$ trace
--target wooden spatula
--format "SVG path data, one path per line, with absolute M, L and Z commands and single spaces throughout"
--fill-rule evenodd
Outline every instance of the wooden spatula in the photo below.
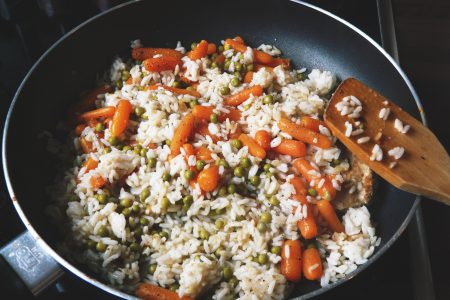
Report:
M 337 89 L 331 99 L 324 115 L 325 122 L 335 136 L 354 154 L 387 181 L 400 189 L 416 194 L 422 195 L 441 202 L 450 205 L 450 159 L 446 151 L 432 132 L 413 117 L 375 91 L 354 78 L 350 78 L 343 81 Z M 388 154 L 395 147 L 404 147 L 404 154 L 398 159 Z M 371 152 L 376 144 L 381 148 L 382 159 L 378 151 Z M 390 153 L 400 155 L 401 148 Z M 362 111 L 358 113 L 358 102 L 361 103 Z M 401 128 L 405 133 L 400 132 Z M 400 120 L 402 124 L 395 120 Z M 349 136 L 350 131 L 353 135 Z

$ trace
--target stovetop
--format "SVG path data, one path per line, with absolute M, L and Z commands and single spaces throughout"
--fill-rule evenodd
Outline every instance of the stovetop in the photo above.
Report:
M 49 0 L 22 1 L 18 0 L 0 0 L 0 11 L 2 19 L 0 21 L 0 119 L 3 120 L 12 97 L 21 80 L 33 63 L 49 46 L 66 32 L 88 18 L 115 5 L 126 1 L 90 0 L 67 1 Z M 411 268 L 411 254 L 409 250 L 410 241 L 406 231 L 393 246 L 375 263 L 353 279 L 318 298 L 323 299 L 371 299 L 392 298 L 396 295 L 401 295 L 401 299 L 413 299 Z M 357 26 L 381 44 L 380 27 L 376 1 L 342 0 L 324 0 L 320 1 L 306 1 L 330 11 Z M 70 273 L 66 273 L 59 281 L 44 292 L 36 299 L 70 299 L 83 297 L 87 299 L 111 299 L 112 297 L 84 282 Z M 0 247 L 25 229 L 5 192 L 3 181 L 0 190 Z M 34 298 L 16 283 L 13 278 L 0 276 L 0 294 L 13 295 L 22 299 Z

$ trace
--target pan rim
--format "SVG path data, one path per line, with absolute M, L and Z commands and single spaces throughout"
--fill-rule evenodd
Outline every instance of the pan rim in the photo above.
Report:
M 45 51 L 29 70 L 19 86 L 15 94 L 8 110 L 4 125 L 2 143 L 2 150 L 3 172 L 9 195 L 20 218 L 37 243 L 62 266 L 69 271 L 85 281 L 113 295 L 126 299 L 139 299 L 127 293 L 122 292 L 91 277 L 77 268 L 60 255 L 42 239 L 35 229 L 31 224 L 23 211 L 15 194 L 8 171 L 8 165 L 4 163 L 7 159 L 6 143 L 7 143 L 9 125 L 14 109 L 17 100 L 29 78 L 34 71 L 47 56 L 60 44 L 81 28 L 93 21 L 121 8 L 141 1 L 139 0 L 133 0 L 111 8 L 92 17 L 83 22 L 68 32 Z M 289 298 L 292 300 L 298 300 L 309 299 L 324 293 L 348 281 L 367 268 L 393 245 L 404 231 L 415 213 L 420 203 L 421 196 L 416 196 L 413 204 L 407 216 L 390 240 L 372 255 L 365 264 L 361 265 L 354 271 L 346 276 L 346 277 L 326 286 L 297 297 Z M 395 60 L 375 41 L 369 36 L 354 25 L 326 10 L 311 4 L 298 0 L 287 0 L 324 14 L 333 19 L 341 23 L 358 34 L 372 45 L 390 62 L 405 82 L 415 101 L 420 114 L 422 123 L 426 126 L 427 122 L 422 104 L 415 90 L 407 76 Z

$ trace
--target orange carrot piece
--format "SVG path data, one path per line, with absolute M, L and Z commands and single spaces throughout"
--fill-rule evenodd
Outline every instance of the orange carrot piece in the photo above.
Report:
M 246 134 L 242 134 L 239 136 L 239 140 L 243 143 L 243 145 L 248 147 L 248 150 L 250 154 L 263 160 L 266 156 L 266 151 L 252 138 Z
M 246 44 L 245 43 L 242 37 L 240 36 L 235 36 L 237 37 L 233 38 L 233 40 L 242 44 Z
M 322 199 L 328 200 L 332 200 L 336 195 L 336 191 L 331 182 L 329 178 L 322 176 L 307 160 L 303 159 L 299 159 L 294 161 L 293 165 L 296 170 L 305 178 L 308 183 L 311 183 L 314 179 L 315 185 L 314 183 L 315 188 L 319 193 Z M 319 188 L 319 184 L 322 179 L 324 180 L 323 185 Z
M 330 148 L 332 144 L 331 140 L 327 137 L 321 134 L 297 124 L 293 123 L 287 118 L 282 118 L 278 123 L 280 130 L 288 134 L 294 138 L 303 142 L 325 149 Z
M 265 64 L 268 66 L 274 68 L 280 65 L 281 65 L 286 69 L 290 69 L 291 67 L 291 63 L 290 59 L 284 58 L 273 58 L 273 60 L 269 63 Z
M 175 57 L 181 59 L 182 55 L 182 53 L 176 50 L 168 48 L 136 48 L 132 49 L 131 55 L 134 60 L 138 60 L 142 61 L 147 59 L 152 58 L 156 55 L 169 56 Z
M 323 268 L 321 258 L 319 252 L 316 248 L 312 247 L 304 250 L 302 257 L 302 266 L 304 277 L 309 280 L 317 280 L 321 278 L 323 274 Z
M 273 59 L 274 58 L 270 55 L 262 51 L 255 49 L 253 49 L 253 53 L 255 62 L 258 63 L 264 64 L 268 64 L 272 63 Z
M 255 133 L 255 139 L 258 144 L 266 151 L 268 151 L 270 148 L 271 136 L 267 131 L 263 130 L 260 130 Z
M 215 61 L 217 61 L 215 62 L 221 65 L 223 64 L 225 60 L 225 56 L 223 54 L 219 54 L 221 55 L 218 55 Z
M 238 139 L 242 132 L 241 126 L 238 123 L 237 126 L 234 132 L 230 133 L 228 136 L 228 138 L 229 140 L 234 139 Z
M 76 126 L 75 130 L 74 130 L 76 135 L 79 136 L 80 136 L 83 131 L 87 126 L 84 124 L 80 124 Z
M 286 240 L 282 246 L 281 259 L 281 267 L 280 265 L 281 272 L 288 281 L 295 282 L 299 282 L 301 278 L 302 268 L 302 264 L 301 245 L 299 240 Z
M 83 113 L 81 116 L 83 119 L 87 120 L 92 119 L 105 118 L 113 116 L 115 112 L 115 107 L 109 106 L 107 106 Z
M 80 146 L 83 152 L 84 153 L 88 153 L 93 152 L 93 147 L 92 142 L 88 141 L 84 138 L 80 138 L 79 140 Z
M 231 39 L 226 39 L 225 43 L 229 45 L 235 50 L 242 53 L 245 53 L 247 49 L 247 46 L 244 44 L 238 41 Z
M 208 42 L 204 40 L 202 40 L 195 48 L 190 51 L 187 55 L 190 59 L 196 61 L 194 60 L 200 59 L 206 56 L 208 52 Z
M 201 124 L 197 124 L 197 126 L 195 130 L 198 134 L 205 136 L 210 136 L 214 143 L 218 142 L 218 141 L 222 140 L 221 138 L 215 135 L 211 134 L 208 128 L 208 124 L 206 123 L 199 123 Z
M 283 139 L 279 145 L 272 149 L 277 153 L 285 155 L 289 155 L 295 158 L 302 157 L 304 157 L 306 153 L 306 147 L 304 143 L 300 141 L 291 140 L 285 139 Z
M 233 106 L 237 106 L 249 99 L 250 95 L 256 96 L 254 97 L 260 96 L 263 94 L 263 90 L 262 86 L 258 85 L 255 85 L 255 86 L 245 89 L 236 94 L 230 96 L 225 99 L 225 103 L 228 105 Z
M 192 145 L 188 143 L 187 143 L 182 146 L 182 148 L 183 148 L 185 152 L 185 156 L 186 160 L 192 155 L 195 155 L 195 153 L 194 149 Z
M 337 216 L 335 211 L 330 201 L 324 200 L 319 200 L 316 205 L 318 209 L 319 213 L 326 222 L 329 228 L 334 232 L 344 232 L 344 227 L 341 222 Z
M 113 136 L 119 136 L 126 130 L 131 112 L 132 111 L 132 107 L 131 103 L 127 100 L 120 100 L 118 104 L 112 120 L 111 127 L 110 129 Z
M 106 183 L 106 179 L 101 176 L 97 176 L 92 176 L 90 179 L 90 184 L 92 188 L 98 188 L 96 189 L 103 187 Z
M 217 50 L 217 48 L 215 44 L 214 43 L 210 43 L 208 44 L 207 53 L 209 55 L 214 54 Z
M 97 168 L 99 162 L 91 157 L 89 157 L 85 162 L 83 165 L 86 169 L 86 172 L 90 172 L 89 171 L 94 169 Z
M 303 204 L 307 203 L 306 197 L 307 193 L 307 191 L 305 185 L 300 177 L 294 177 L 288 182 L 291 183 L 293 185 L 296 192 L 293 198 Z
M 82 97 L 80 102 L 71 107 L 71 111 L 74 112 L 81 112 L 86 111 L 94 107 L 95 105 L 95 100 L 96 102 L 98 94 L 103 94 L 111 91 L 111 86 L 107 85 L 102 85 L 93 90 Z
M 181 121 L 177 128 L 175 129 L 173 137 L 171 143 L 170 147 L 171 151 L 171 156 L 173 157 L 177 156 L 180 152 L 180 147 L 187 142 L 191 134 L 193 133 L 194 129 L 195 118 L 194 118 L 193 114 L 187 114 Z
M 227 120 L 225 119 L 229 119 L 231 121 L 239 121 L 241 118 L 241 112 L 237 109 L 233 107 L 226 107 L 227 110 L 229 110 L 229 113 L 221 113 L 219 116 L 219 122 L 223 122 Z
M 200 98 L 201 96 L 202 95 L 198 92 L 194 90 L 190 90 L 172 87 L 164 85 L 156 84 L 157 85 L 152 85 L 145 88 L 147 90 L 157 90 L 158 88 L 162 88 L 176 94 L 185 95 L 190 95 L 194 97 Z
M 319 127 L 320 125 L 325 126 L 325 124 L 321 121 L 317 119 L 307 116 L 303 116 L 301 119 L 300 125 L 304 127 L 312 130 L 316 132 L 319 132 Z
M 212 160 L 212 153 L 209 149 L 204 146 L 198 147 L 195 151 L 196 156 L 198 160 L 203 160 L 207 162 L 208 161 Z
M 272 72 L 273 71 L 273 67 L 272 67 L 265 65 L 256 63 L 255 65 L 254 63 L 254 71 L 256 71 L 256 72 L 262 69 L 263 67 L 264 69 L 265 67 L 266 71 Z
M 177 65 L 181 65 L 182 63 L 180 58 L 179 57 L 169 56 L 162 56 L 160 57 L 155 57 L 149 58 L 143 61 L 143 66 L 144 64 L 145 69 L 151 72 L 159 72 L 169 70 L 174 70 Z
M 249 71 L 245 74 L 244 79 L 244 83 L 248 83 L 247 84 L 251 83 L 252 79 L 253 81 L 253 76 L 254 72 L 250 71 Z
M 207 106 L 197 105 L 192 109 L 192 113 L 195 117 L 197 121 L 204 121 L 209 122 L 212 113 L 215 108 L 215 106 Z
M 199 174 L 197 178 L 197 181 L 201 189 L 206 192 L 210 192 L 214 190 L 218 185 L 220 179 L 219 170 L 217 166 L 213 165 L 214 166 L 211 166 L 207 169 L 202 170 Z
M 136 295 L 140 298 L 146 300 L 193 300 L 192 298 L 188 296 L 184 296 L 180 298 L 177 293 L 152 284 L 145 283 L 141 283 L 138 287 L 136 291 Z
M 297 222 L 297 226 L 301 234 L 304 239 L 311 239 L 316 237 L 318 233 L 318 229 L 313 210 L 312 204 L 308 203 L 306 203 L 302 204 L 307 206 L 307 214 L 306 218 L 304 218 Z

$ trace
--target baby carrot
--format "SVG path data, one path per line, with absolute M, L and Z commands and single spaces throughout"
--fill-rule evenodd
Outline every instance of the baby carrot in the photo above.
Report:
M 173 137 L 170 146 L 171 152 L 171 156 L 173 157 L 177 156 L 180 152 L 180 147 L 187 142 L 190 136 L 194 130 L 194 125 L 195 119 L 193 115 L 194 114 L 187 114 L 181 121 L 177 128 L 175 129 Z
M 300 177 L 294 177 L 288 182 L 294 186 L 295 192 L 296 192 L 294 197 L 293 198 L 303 204 L 307 203 L 306 197 L 307 191 L 305 187 L 305 185 Z
M 79 136 L 80 136 L 83 131 L 87 126 L 84 124 L 80 124 L 76 126 L 75 130 L 74 130 L 76 135 Z
M 301 119 L 300 125 L 304 127 L 312 130 L 316 132 L 319 132 L 319 127 L 320 125 L 325 126 L 320 120 L 307 116 L 303 116 Z
M 198 123 L 195 129 L 196 133 L 197 133 L 204 136 L 210 136 L 214 143 L 218 142 L 218 141 L 222 140 L 221 138 L 215 135 L 211 134 L 208 128 L 208 124 L 206 123 L 200 123 L 199 125 Z
M 252 82 L 254 72 L 250 71 L 249 71 L 245 74 L 244 79 L 244 83 L 251 83 L 251 80 Z
M 291 67 L 290 62 L 291 64 L 290 59 L 284 58 L 273 58 L 273 60 L 269 63 L 265 64 L 268 66 L 274 68 L 280 65 L 281 65 L 286 69 L 290 69 Z
M 223 64 L 225 60 L 225 56 L 222 54 L 221 54 L 217 56 L 216 60 L 215 60 L 217 64 L 221 65 Z
M 201 96 L 202 95 L 198 92 L 194 90 L 190 90 L 172 87 L 164 85 L 156 84 L 157 85 L 153 85 L 146 87 L 146 90 L 157 90 L 158 88 L 162 88 L 176 94 L 185 95 L 190 95 L 194 97 L 200 98 Z
M 312 204 L 308 203 L 304 203 L 303 205 L 306 205 L 307 209 L 307 216 L 297 222 L 297 226 L 301 234 L 304 239 L 311 239 L 316 237 L 318 233 L 318 229 L 313 210 Z
M 288 134 L 294 138 L 303 142 L 322 148 L 326 149 L 331 147 L 332 143 L 330 139 L 323 135 L 314 131 L 292 122 L 287 118 L 282 118 L 278 123 L 279 128 L 284 132 Z
M 273 71 L 273 67 L 272 67 L 265 65 L 256 63 L 255 65 L 254 63 L 254 71 L 258 72 L 260 70 L 265 67 L 266 71 L 272 72 Z
M 242 37 L 240 36 L 235 36 L 237 37 L 233 38 L 233 40 L 242 44 L 246 44 L 245 43 Z
M 302 266 L 304 277 L 309 280 L 316 280 L 320 279 L 323 274 L 323 268 L 321 258 L 319 252 L 316 248 L 312 247 L 304 250 L 302 257 Z
M 229 134 L 228 133 L 228 138 L 229 140 L 234 139 L 238 139 L 242 132 L 241 126 L 238 123 L 235 130 L 235 131 Z
M 149 58 L 143 61 L 143 66 L 144 64 L 145 69 L 151 72 L 159 72 L 169 70 L 174 70 L 177 65 L 181 65 L 181 60 L 179 57 L 169 56 L 163 56 L 159 57 L 155 57 Z
M 82 118 L 86 120 L 91 119 L 105 118 L 113 116 L 115 112 L 115 107 L 109 106 L 107 106 L 83 113 L 81 116 Z
M 220 178 L 219 174 L 219 170 L 217 166 L 213 165 L 207 169 L 202 170 L 199 174 L 197 178 L 197 181 L 200 187 L 203 191 L 210 192 L 214 190 L 218 185 Z
M 81 137 L 79 140 L 80 146 L 83 152 L 84 153 L 88 153 L 93 152 L 93 147 L 92 142 L 88 141 L 84 138 Z
M 228 119 L 231 121 L 239 121 L 241 118 L 241 114 L 239 110 L 233 107 L 226 107 L 227 111 L 228 110 L 230 111 L 227 113 L 221 113 L 219 116 L 219 120 L 220 122 L 224 122 L 227 118 Z
M 90 183 L 91 187 L 99 189 L 97 188 L 99 188 L 103 187 L 106 183 L 106 179 L 101 176 L 95 175 L 97 176 L 92 176 L 90 179 Z
M 344 232 L 344 227 L 341 222 L 337 216 L 335 211 L 330 201 L 324 200 L 319 200 L 316 205 L 318 209 L 319 213 L 326 222 L 329 228 L 334 232 Z
M 98 164 L 98 163 L 99 162 L 91 157 L 89 157 L 85 162 L 83 165 L 86 169 L 86 172 L 90 172 L 89 171 L 94 169 L 97 168 Z
M 71 111 L 72 112 L 82 112 L 90 109 L 94 107 L 95 105 L 95 100 L 96 102 L 98 94 L 103 94 L 111 91 L 111 86 L 107 85 L 102 85 L 93 90 L 82 97 L 80 102 L 72 106 Z
M 135 48 L 133 49 L 132 50 L 131 55 L 134 60 L 138 60 L 142 61 L 149 58 L 153 58 L 155 55 L 170 56 L 180 58 L 182 57 L 182 53 L 173 49 L 167 48 Z
M 288 281 L 295 282 L 300 282 L 302 270 L 301 245 L 299 240 L 286 240 L 282 246 L 281 259 L 281 267 L 280 265 L 281 272 Z
M 266 155 L 266 151 L 252 138 L 246 134 L 242 134 L 239 136 L 239 140 L 243 143 L 243 145 L 248 147 L 248 150 L 250 154 L 261 159 L 264 159 Z
M 272 63 L 273 59 L 274 58 L 270 55 L 262 51 L 255 49 L 253 49 L 253 53 L 255 62 L 258 63 L 264 64 L 268 64 Z
M 212 155 L 211 157 L 212 152 L 207 148 L 204 146 L 198 147 L 195 151 L 197 159 L 200 160 L 208 161 L 212 160 Z
M 208 52 L 208 42 L 204 40 L 202 40 L 198 45 L 187 54 L 190 59 L 196 61 L 194 60 L 200 59 L 206 56 Z
M 255 133 L 255 139 L 258 144 L 266 151 L 268 151 L 270 148 L 271 137 L 269 133 L 267 131 L 263 130 L 260 130 Z
M 314 169 L 312 165 L 308 161 L 304 159 L 299 159 L 294 161 L 293 165 L 297 172 L 301 174 L 307 181 L 309 183 L 314 180 L 314 185 L 322 199 L 328 200 L 332 200 L 336 195 L 336 191 L 331 182 L 328 178 L 321 175 L 318 170 Z M 323 179 L 323 184 L 319 187 L 320 183 Z
M 215 106 L 209 106 L 197 105 L 192 109 L 192 113 L 197 121 L 205 121 L 209 122 L 214 109 L 215 109 Z
M 210 43 L 208 44 L 207 53 L 209 55 L 214 54 L 217 50 L 217 48 L 215 44 L 214 43 Z
M 232 46 L 230 47 L 237 51 L 242 53 L 246 52 L 247 48 L 248 47 L 244 44 L 238 41 L 231 39 L 226 39 L 225 44 Z
M 237 106 L 249 99 L 251 94 L 252 95 L 256 97 L 259 96 L 263 95 L 263 90 L 262 86 L 258 85 L 255 85 L 255 86 L 245 89 L 236 94 L 230 96 L 226 98 L 225 99 L 225 103 L 228 105 L 233 106 Z
M 131 112 L 132 111 L 132 107 L 131 103 L 127 100 L 120 100 L 118 104 L 112 120 L 111 127 L 110 129 L 113 136 L 119 136 L 126 130 Z
M 145 283 L 141 283 L 138 287 L 136 291 L 136 295 L 140 298 L 146 300 L 192 300 L 192 298 L 188 296 L 184 296 L 180 298 L 177 293 L 167 289 L 151 284 Z
M 274 151 L 280 154 L 287 155 L 289 155 L 295 158 L 305 156 L 306 152 L 306 147 L 304 143 L 300 141 L 299 141 L 284 139 L 277 147 L 273 148 Z

